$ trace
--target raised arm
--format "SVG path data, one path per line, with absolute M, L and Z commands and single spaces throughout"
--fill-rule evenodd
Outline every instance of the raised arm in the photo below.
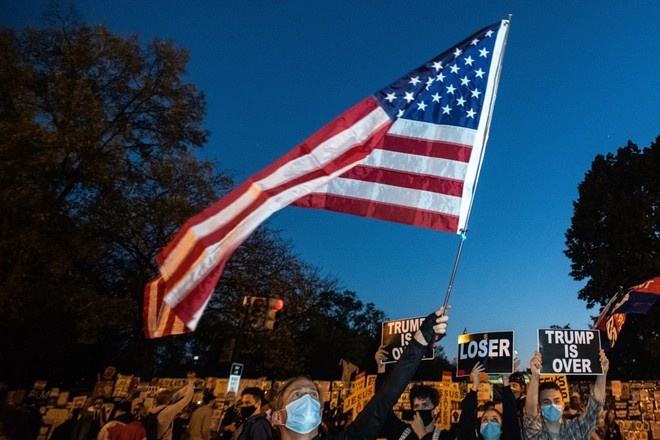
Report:
M 593 391 L 594 398 L 600 402 L 604 402 L 606 394 L 606 378 L 609 367 L 609 361 L 605 354 L 604 350 L 600 349 L 600 361 L 603 373 L 596 377 L 595 384 Z
M 536 417 L 539 413 L 538 396 L 539 391 L 540 371 L 542 363 L 542 359 L 541 354 L 537 351 L 535 351 L 534 355 L 530 361 L 530 370 L 531 372 L 530 381 L 527 387 L 525 406 L 525 414 Z

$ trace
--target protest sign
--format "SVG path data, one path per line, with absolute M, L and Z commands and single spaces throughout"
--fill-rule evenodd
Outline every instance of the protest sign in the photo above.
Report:
M 468 376 L 476 363 L 479 362 L 484 366 L 484 372 L 488 374 L 505 374 L 513 372 L 513 366 L 515 354 L 513 349 L 514 345 L 514 331 L 499 331 L 497 332 L 462 334 L 458 336 L 458 350 L 457 377 Z
M 450 381 L 444 381 L 435 384 L 439 392 L 439 404 L 438 406 L 440 410 L 437 422 L 442 428 L 448 430 L 451 426 L 451 418 L 453 406 L 453 402 L 458 402 L 462 401 L 459 385 L 458 383 L 454 383 Z
M 602 374 L 602 368 L 599 361 L 600 337 L 598 330 L 545 329 L 538 329 L 538 345 L 542 358 L 541 374 L 592 375 Z
M 411 318 L 384 322 L 382 323 L 381 344 L 389 353 L 387 360 L 383 363 L 392 363 L 397 361 L 400 357 L 404 349 L 412 339 L 415 333 L 419 328 L 425 317 Z M 432 345 L 429 345 L 425 354 L 422 360 L 429 360 L 434 358 L 434 351 Z

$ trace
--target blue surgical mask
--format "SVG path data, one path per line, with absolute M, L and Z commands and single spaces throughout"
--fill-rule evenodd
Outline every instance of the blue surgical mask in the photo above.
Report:
M 288 429 L 300 434 L 306 434 L 312 431 L 321 424 L 320 403 L 308 394 L 307 394 L 286 405 L 287 419 L 285 425 Z
M 563 412 L 563 406 L 555 404 L 547 404 L 541 406 L 541 412 L 543 417 L 549 422 L 556 422 L 560 420 L 562 416 Z
M 501 425 L 494 421 L 489 421 L 481 424 L 480 431 L 481 434 L 485 440 L 498 440 L 501 434 Z

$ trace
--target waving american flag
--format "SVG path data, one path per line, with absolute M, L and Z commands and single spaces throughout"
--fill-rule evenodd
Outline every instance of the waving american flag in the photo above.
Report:
M 290 204 L 337 211 L 457 233 L 466 227 L 487 139 L 509 24 L 508 20 L 503 20 L 479 31 L 340 115 L 287 154 L 257 174 L 200 214 L 188 220 L 174 238 L 157 257 L 160 274 L 145 287 L 144 315 L 146 336 L 154 338 L 194 330 L 225 266 L 235 249 L 264 221 L 274 212 Z

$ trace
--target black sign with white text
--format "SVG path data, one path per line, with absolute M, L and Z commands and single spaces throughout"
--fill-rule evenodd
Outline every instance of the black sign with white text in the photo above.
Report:
M 590 375 L 598 375 L 603 373 L 599 358 L 600 344 L 600 335 L 598 330 L 545 329 L 538 329 L 538 344 L 542 359 L 541 374 Z
M 476 363 L 479 362 L 484 366 L 484 372 L 488 374 L 505 374 L 513 372 L 513 368 L 515 355 L 514 350 L 514 331 L 499 331 L 497 332 L 462 334 L 458 336 L 458 350 L 457 377 L 468 376 Z

